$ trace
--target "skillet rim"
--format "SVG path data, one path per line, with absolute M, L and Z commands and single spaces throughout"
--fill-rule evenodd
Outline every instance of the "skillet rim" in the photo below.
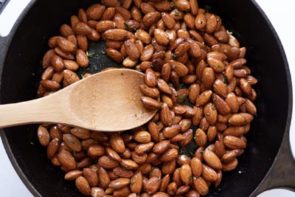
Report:
M 281 142 L 273 161 L 269 169 L 255 189 L 251 192 L 250 196 L 252 196 L 259 190 L 261 185 L 265 181 L 272 170 L 273 170 L 275 161 L 280 153 L 284 142 L 287 137 L 289 138 L 289 134 L 292 115 L 293 102 L 292 87 L 292 83 L 290 71 L 289 66 L 284 49 L 278 35 L 275 30 L 272 24 L 268 18 L 265 13 L 255 0 L 250 0 L 250 4 L 251 2 L 260 14 L 262 18 L 266 23 L 273 35 L 282 57 L 283 61 L 283 67 L 286 71 L 286 75 L 288 96 L 288 107 L 287 118 L 284 131 L 283 133 Z M 23 183 L 33 196 L 37 196 L 41 197 L 42 196 L 31 183 L 23 172 L 16 159 L 11 149 L 7 139 L 6 134 L 1 128 L 0 131 L 0 136 L 9 159 L 14 169 L 19 177 Z M 25 17 L 29 12 L 34 4 L 35 4 L 37 0 L 31 0 L 16 21 L 10 33 L 7 37 L 1 38 L 0 36 L 0 45 L 2 41 L 6 45 L 6 49 L 4 49 L 4 53 L 0 54 L 0 64 L 2 61 L 2 65 L 0 67 L 0 81 L 2 77 L 2 72 L 9 47 L 12 40 L 19 26 L 22 22 Z M 287 139 L 287 143 L 289 143 L 290 148 L 290 141 L 291 140 Z M 0 82 L 0 90 L 1 88 L 1 80 Z M 0 96 L 0 103 L 1 101 L 1 94 Z

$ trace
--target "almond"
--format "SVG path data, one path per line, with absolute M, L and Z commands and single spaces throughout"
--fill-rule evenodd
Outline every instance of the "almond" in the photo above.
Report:
M 144 78 L 145 84 L 149 86 L 150 87 L 155 87 L 157 84 L 157 77 L 155 73 L 152 69 L 148 68 L 145 73 L 145 77 Z
M 114 160 L 107 156 L 103 156 L 99 158 L 98 161 L 98 165 L 106 169 L 112 169 L 118 166 L 119 165 L 117 161 Z
M 157 85 L 160 91 L 169 95 L 173 93 L 172 92 L 169 85 L 162 79 L 158 79 L 157 81 Z
M 181 166 L 180 171 L 180 177 L 182 181 L 185 185 L 189 185 L 191 183 L 192 179 L 192 170 L 189 164 L 185 164 Z
M 107 146 L 106 151 L 107 155 L 112 159 L 116 161 L 121 162 L 121 158 L 119 154 L 115 151 L 112 149 L 108 147 Z
M 39 141 L 42 146 L 48 146 L 48 145 L 50 141 L 50 136 L 48 130 L 44 127 L 40 125 L 38 128 L 38 129 L 37 133 Z
M 82 150 L 81 144 L 78 138 L 77 139 L 74 135 L 70 134 L 64 134 L 63 136 L 63 140 L 68 147 L 74 151 L 78 152 Z
M 213 102 L 217 110 L 220 114 L 225 115 L 229 114 L 231 110 L 228 104 L 219 96 L 215 94 L 213 94 Z
M 64 168 L 68 170 L 72 170 L 76 168 L 77 167 L 76 162 L 74 158 L 71 153 L 65 150 L 63 150 L 57 155 L 58 157 L 58 159 L 61 164 Z
M 167 149 L 168 151 L 168 149 L 170 145 L 170 141 L 168 140 L 164 140 L 160 142 L 159 142 L 156 144 L 155 144 L 153 148 L 153 152 L 157 154 L 161 154 L 165 152 Z
M 197 97 L 196 104 L 197 106 L 201 106 L 207 104 L 209 101 L 212 95 L 212 91 L 211 90 L 207 90 L 203 92 Z
M 195 135 L 195 140 L 198 146 L 205 146 L 207 142 L 207 136 L 205 132 L 201 129 L 200 128 L 196 130 Z
M 91 194 L 91 190 L 90 186 L 88 182 L 83 176 L 80 176 L 75 180 L 75 184 L 77 188 L 81 193 L 85 195 L 89 195 Z
M 199 178 L 194 178 L 194 184 L 195 188 L 199 194 L 203 195 L 207 195 L 209 191 L 209 188 L 206 182 L 202 177 L 197 177 Z
M 104 147 L 100 145 L 93 145 L 89 146 L 87 153 L 87 155 L 91 157 L 92 158 L 96 158 L 100 156 L 104 155 L 105 151 Z
M 150 136 L 149 132 L 145 131 L 140 131 L 136 133 L 135 132 L 134 138 L 137 142 L 142 143 L 147 143 L 151 141 L 151 134 Z
M 130 59 L 135 60 L 136 60 L 140 57 L 140 53 L 135 44 L 136 43 L 134 43 L 130 40 L 126 40 L 124 43 L 127 55 L 128 55 Z
M 179 77 L 183 77 L 187 75 L 188 73 L 188 69 L 185 65 L 180 62 L 176 61 L 171 61 L 170 63 L 172 68 L 177 74 Z
M 86 179 L 91 187 L 97 186 L 98 184 L 98 177 L 96 171 L 93 170 L 89 168 L 84 168 L 83 171 L 83 175 Z
M 167 127 L 163 130 L 163 134 L 165 138 L 171 138 L 175 136 L 179 133 L 181 129 L 180 125 L 173 125 L 169 127 Z
M 205 26 L 206 28 L 206 19 L 204 14 L 202 13 L 198 13 L 195 20 L 195 25 L 196 29 L 200 30 L 204 29 Z
M 114 29 L 116 24 L 112 21 L 110 20 L 101 20 L 103 21 L 99 21 L 96 25 L 96 30 L 101 33 L 102 32 L 104 32 L 111 29 Z
M 225 171 L 225 172 L 234 170 L 237 166 L 238 164 L 238 160 L 236 159 L 232 160 L 231 162 L 224 164 L 223 165 L 223 169 L 221 170 Z
M 119 153 L 123 153 L 125 150 L 125 146 L 124 142 L 122 138 L 119 134 L 114 134 L 116 135 L 112 135 L 110 140 L 110 144 L 113 149 L 114 150 Z
M 151 59 L 154 52 L 154 47 L 150 44 L 146 46 L 145 46 L 142 53 L 140 57 L 141 61 L 147 61 Z
M 141 172 L 138 172 L 134 174 L 130 181 L 130 188 L 132 192 L 136 193 L 140 193 L 142 189 L 142 186 L 143 182 L 142 184 L 143 178 Z
M 120 189 L 130 184 L 130 179 L 128 178 L 119 178 L 117 179 L 116 179 L 110 182 L 109 187 L 114 189 L 117 190 L 115 189 Z
M 80 176 L 82 175 L 82 171 L 78 170 L 73 170 L 68 172 L 67 172 L 64 177 L 65 180 L 69 180 L 73 181 L 74 180 Z
M 98 171 L 99 183 L 100 187 L 105 188 L 107 188 L 110 182 L 110 178 L 107 172 L 104 168 L 100 167 L 99 166 Z
M 109 29 L 104 32 L 103 37 L 107 40 L 121 41 L 126 39 L 128 36 L 128 31 L 127 31 L 123 29 Z
M 144 189 L 147 193 L 152 194 L 154 193 L 160 188 L 161 180 L 159 177 L 153 177 L 149 179 L 145 182 L 143 184 Z
M 167 45 L 169 42 L 168 34 L 166 32 L 161 29 L 155 29 L 154 32 L 154 36 L 158 44 L 163 45 Z
M 143 24 L 147 27 L 149 27 L 156 23 L 159 19 L 160 19 L 161 15 L 159 12 L 155 11 L 151 12 L 150 12 L 146 14 L 145 15 L 142 20 Z
M 217 111 L 215 107 L 212 103 L 208 103 L 204 108 L 204 113 L 205 117 L 207 120 L 209 124 L 214 125 L 216 123 L 217 119 Z
M 202 177 L 205 178 L 203 179 L 209 182 L 215 182 L 217 180 L 218 176 L 214 169 L 213 169 L 206 165 L 203 165 Z
M 123 159 L 121 163 L 121 165 L 127 169 L 132 170 L 137 169 L 138 168 L 138 164 L 132 160 L 127 159 Z
M 156 110 L 161 108 L 161 103 L 156 100 L 149 97 L 142 97 L 141 100 L 143 103 L 143 104 L 145 107 L 146 108 L 150 110 Z
M 222 165 L 220 160 L 217 155 L 214 152 L 210 151 L 207 147 L 207 150 L 206 148 L 203 155 L 204 159 L 209 166 L 217 170 L 221 170 L 222 169 Z
M 225 98 L 227 95 L 227 87 L 225 83 L 219 79 L 218 79 L 214 82 L 213 87 L 213 89 L 215 93 Z
M 224 71 L 225 67 L 224 63 L 220 60 L 213 58 L 209 57 L 208 59 L 207 57 L 207 61 L 208 63 L 215 72 L 219 73 Z
M 195 157 L 191 159 L 191 163 L 190 163 L 193 175 L 196 177 L 198 177 L 202 174 L 203 166 L 202 162 L 196 157 Z
M 225 146 L 228 148 L 233 149 L 242 149 L 246 148 L 246 142 L 244 141 L 240 138 L 232 136 L 225 136 L 223 141 Z
M 166 152 L 161 155 L 160 160 L 163 162 L 168 162 L 173 160 L 177 158 L 178 154 L 178 150 L 174 148 L 172 148 L 166 151 Z
M 162 108 L 160 112 L 160 118 L 162 122 L 165 126 L 169 126 L 172 125 L 173 119 L 171 112 L 169 109 L 168 105 L 165 102 L 162 106 Z
M 78 64 L 82 67 L 87 67 L 89 63 L 89 61 L 88 57 L 84 51 L 80 49 L 78 49 L 76 53 L 76 60 Z
M 92 20 L 98 20 L 102 17 L 103 13 L 104 12 L 106 7 L 102 5 L 98 4 L 95 4 L 91 6 L 86 10 L 86 14 L 89 21 L 89 19 Z
M 175 22 L 174 18 L 170 15 L 166 13 L 162 13 L 162 19 L 165 25 L 168 29 L 173 29 L 175 25 L 176 22 Z

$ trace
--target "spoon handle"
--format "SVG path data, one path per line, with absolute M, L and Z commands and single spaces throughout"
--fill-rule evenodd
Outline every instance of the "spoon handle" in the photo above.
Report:
M 44 122 L 58 122 L 64 119 L 63 113 L 59 106 L 60 104 L 56 102 L 51 102 L 55 100 L 54 97 L 46 97 L 29 101 L 16 103 L 12 104 L 8 104 L 0 105 L 0 128 L 1 128 L 26 124 Z

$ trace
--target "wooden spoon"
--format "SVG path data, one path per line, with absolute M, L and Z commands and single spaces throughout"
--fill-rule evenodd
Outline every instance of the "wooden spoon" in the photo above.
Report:
M 129 69 L 111 69 L 93 75 L 69 86 L 55 93 L 42 98 L 29 101 L 12 104 L 0 105 L 0 128 L 25 124 L 36 123 L 62 123 L 92 130 L 103 131 L 121 131 L 135 128 L 149 121 L 154 115 L 156 111 L 149 111 L 145 109 L 140 99 L 142 95 L 138 86 L 144 83 L 143 74 L 137 71 Z

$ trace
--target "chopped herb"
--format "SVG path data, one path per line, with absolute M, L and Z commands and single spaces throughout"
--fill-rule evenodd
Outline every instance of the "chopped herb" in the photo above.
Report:
M 93 57 L 95 54 L 95 52 L 91 52 L 87 51 L 86 53 L 89 58 Z

